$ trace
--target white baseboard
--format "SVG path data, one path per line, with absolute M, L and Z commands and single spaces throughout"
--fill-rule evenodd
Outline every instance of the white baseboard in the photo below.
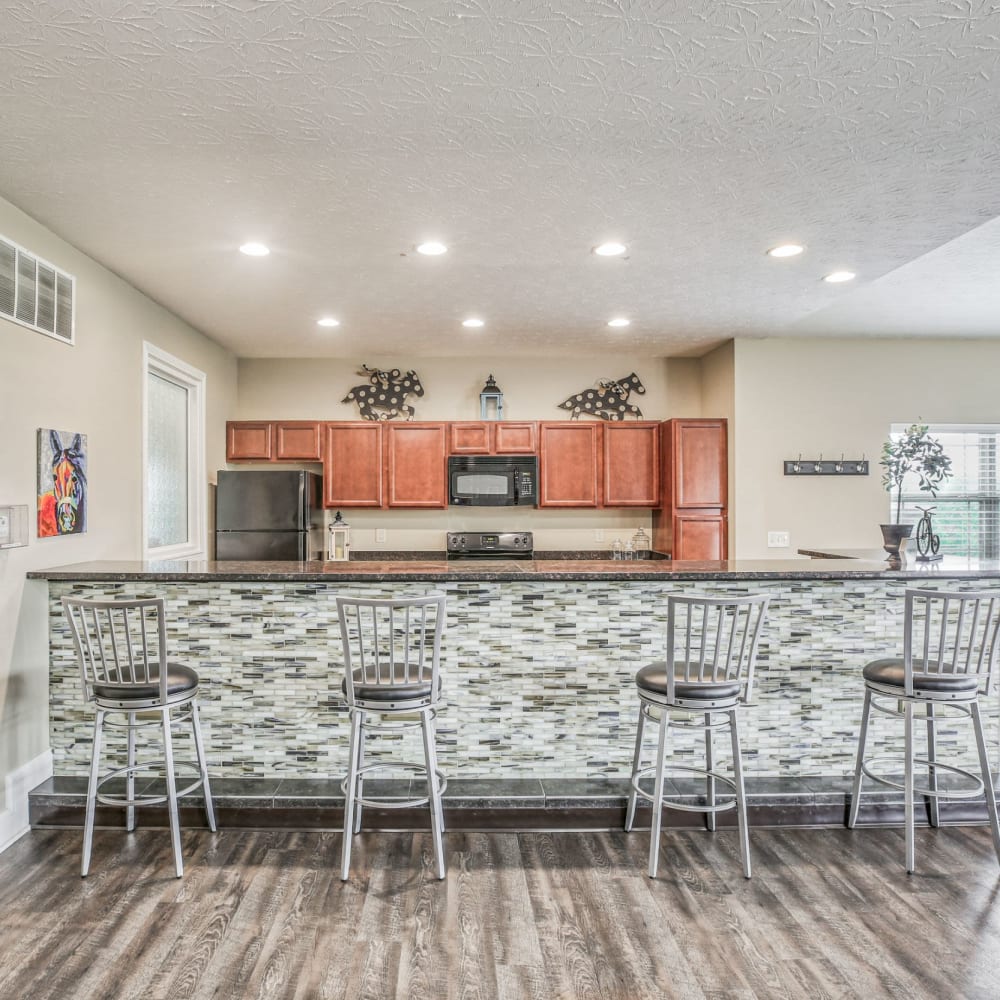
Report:
M 6 808 L 0 812 L 0 854 L 8 848 L 29 830 L 28 792 L 53 774 L 53 761 L 51 749 L 46 751 L 5 777 L 5 798 Z

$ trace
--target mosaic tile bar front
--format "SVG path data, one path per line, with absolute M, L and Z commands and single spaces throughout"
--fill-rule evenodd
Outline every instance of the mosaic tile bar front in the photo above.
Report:
M 638 706 L 633 679 L 636 668 L 663 655 L 666 592 L 723 593 L 767 592 L 773 598 L 760 649 L 754 703 L 744 715 L 743 744 L 747 775 L 754 777 L 840 777 L 851 773 L 863 691 L 860 670 L 865 661 L 901 650 L 904 581 L 790 580 L 714 582 L 457 582 L 442 586 L 450 598 L 442 666 L 446 704 L 438 717 L 441 768 L 452 777 L 515 778 L 625 777 L 629 773 Z M 337 776 L 344 772 L 349 725 L 340 698 L 343 667 L 333 598 L 339 589 L 327 583 L 52 583 L 50 589 L 50 735 L 56 774 L 83 775 L 88 769 L 94 710 L 82 701 L 77 663 L 59 601 L 65 594 L 98 598 L 165 597 L 168 606 L 170 655 L 197 668 L 202 680 L 200 699 L 212 773 L 221 776 Z M 939 725 L 939 752 L 948 752 L 948 762 L 977 766 L 969 720 Z M 350 594 L 369 596 L 431 591 L 433 584 L 351 584 Z M 893 734 L 886 752 L 901 753 L 901 725 L 875 719 L 873 734 Z M 964 589 L 1000 588 L 1000 579 L 949 582 Z M 371 740 L 370 757 L 401 750 L 384 742 L 397 736 Z M 701 747 L 681 742 L 673 750 L 679 757 L 701 755 Z M 990 705 L 988 737 L 996 747 L 996 712 Z M 416 742 L 409 760 L 421 758 Z

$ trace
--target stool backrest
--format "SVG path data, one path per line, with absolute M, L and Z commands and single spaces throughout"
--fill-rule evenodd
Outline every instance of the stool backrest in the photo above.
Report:
M 80 668 L 84 699 L 91 700 L 93 684 L 108 684 L 125 687 L 159 683 L 161 701 L 167 701 L 167 662 L 164 599 L 105 601 L 63 598 L 61 603 L 70 626 Z
M 349 704 L 354 704 L 356 684 L 391 688 L 406 684 L 431 682 L 431 692 L 437 692 L 441 641 L 445 620 L 446 594 L 433 593 L 425 596 L 408 598 L 368 599 L 341 597 L 336 598 L 346 672 L 347 698 Z
M 978 675 L 984 682 L 987 691 L 992 684 L 998 649 L 998 629 L 1000 625 L 1000 591 L 969 591 L 963 592 L 917 588 L 905 590 L 904 647 L 904 680 L 906 695 L 913 695 L 913 676 Z
M 764 595 L 738 597 L 672 596 L 668 597 L 667 660 L 667 694 L 669 701 L 675 698 L 676 667 L 684 665 L 682 679 L 687 682 L 728 682 L 739 681 L 744 685 L 743 700 L 750 701 L 759 640 L 770 598 Z

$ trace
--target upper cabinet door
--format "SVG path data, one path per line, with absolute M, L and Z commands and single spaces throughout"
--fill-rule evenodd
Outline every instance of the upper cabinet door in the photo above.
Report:
M 316 421 L 277 421 L 274 426 L 275 458 L 279 460 L 320 461 L 322 456 L 320 423 Z
M 656 507 L 660 502 L 659 422 L 606 423 L 603 427 L 603 507 Z
M 597 424 L 570 422 L 544 422 L 539 425 L 540 451 L 540 480 L 539 507 L 599 507 L 601 426 Z
M 446 441 L 446 423 L 414 423 L 386 424 L 386 474 L 388 507 L 443 508 L 447 506 Z
M 448 425 L 449 431 L 449 454 L 489 454 L 491 450 L 490 425 L 486 422 L 453 422 Z
M 673 419 L 671 423 L 671 433 L 673 476 L 673 500 L 676 507 L 698 508 L 727 507 L 727 429 L 725 419 Z
M 493 436 L 492 449 L 494 454 L 508 454 L 531 455 L 537 453 L 538 445 L 537 424 L 533 422 L 523 422 L 501 421 L 493 424 Z
M 324 425 L 323 445 L 324 505 L 328 507 L 383 507 L 383 424 L 370 422 L 333 422 Z
M 243 461 L 247 460 L 270 461 L 273 456 L 273 427 L 272 422 L 228 421 L 226 426 L 227 430 L 227 442 L 226 455 L 227 461 Z

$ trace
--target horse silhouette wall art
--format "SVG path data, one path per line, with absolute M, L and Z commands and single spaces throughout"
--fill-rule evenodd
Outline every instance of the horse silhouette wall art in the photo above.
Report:
M 79 433 L 40 429 L 38 433 L 38 537 L 51 537 L 85 532 L 87 521 L 87 484 L 86 465 L 87 437 Z
M 341 402 L 357 401 L 362 419 L 375 421 L 394 419 L 402 414 L 406 414 L 406 419 L 412 421 L 416 413 L 415 408 L 405 401 L 410 394 L 420 397 L 424 396 L 424 389 L 415 370 L 409 370 L 403 375 L 399 369 L 379 370 L 363 365 L 360 374 L 369 376 L 369 384 L 353 386 Z
M 595 387 L 586 389 L 572 396 L 558 404 L 559 408 L 571 410 L 571 419 L 578 419 L 581 415 L 592 416 L 608 421 L 622 421 L 628 416 L 633 416 L 637 420 L 642 418 L 642 413 L 639 407 L 629 402 L 629 397 L 632 392 L 644 394 L 646 390 L 635 372 L 618 379 L 600 379 Z

